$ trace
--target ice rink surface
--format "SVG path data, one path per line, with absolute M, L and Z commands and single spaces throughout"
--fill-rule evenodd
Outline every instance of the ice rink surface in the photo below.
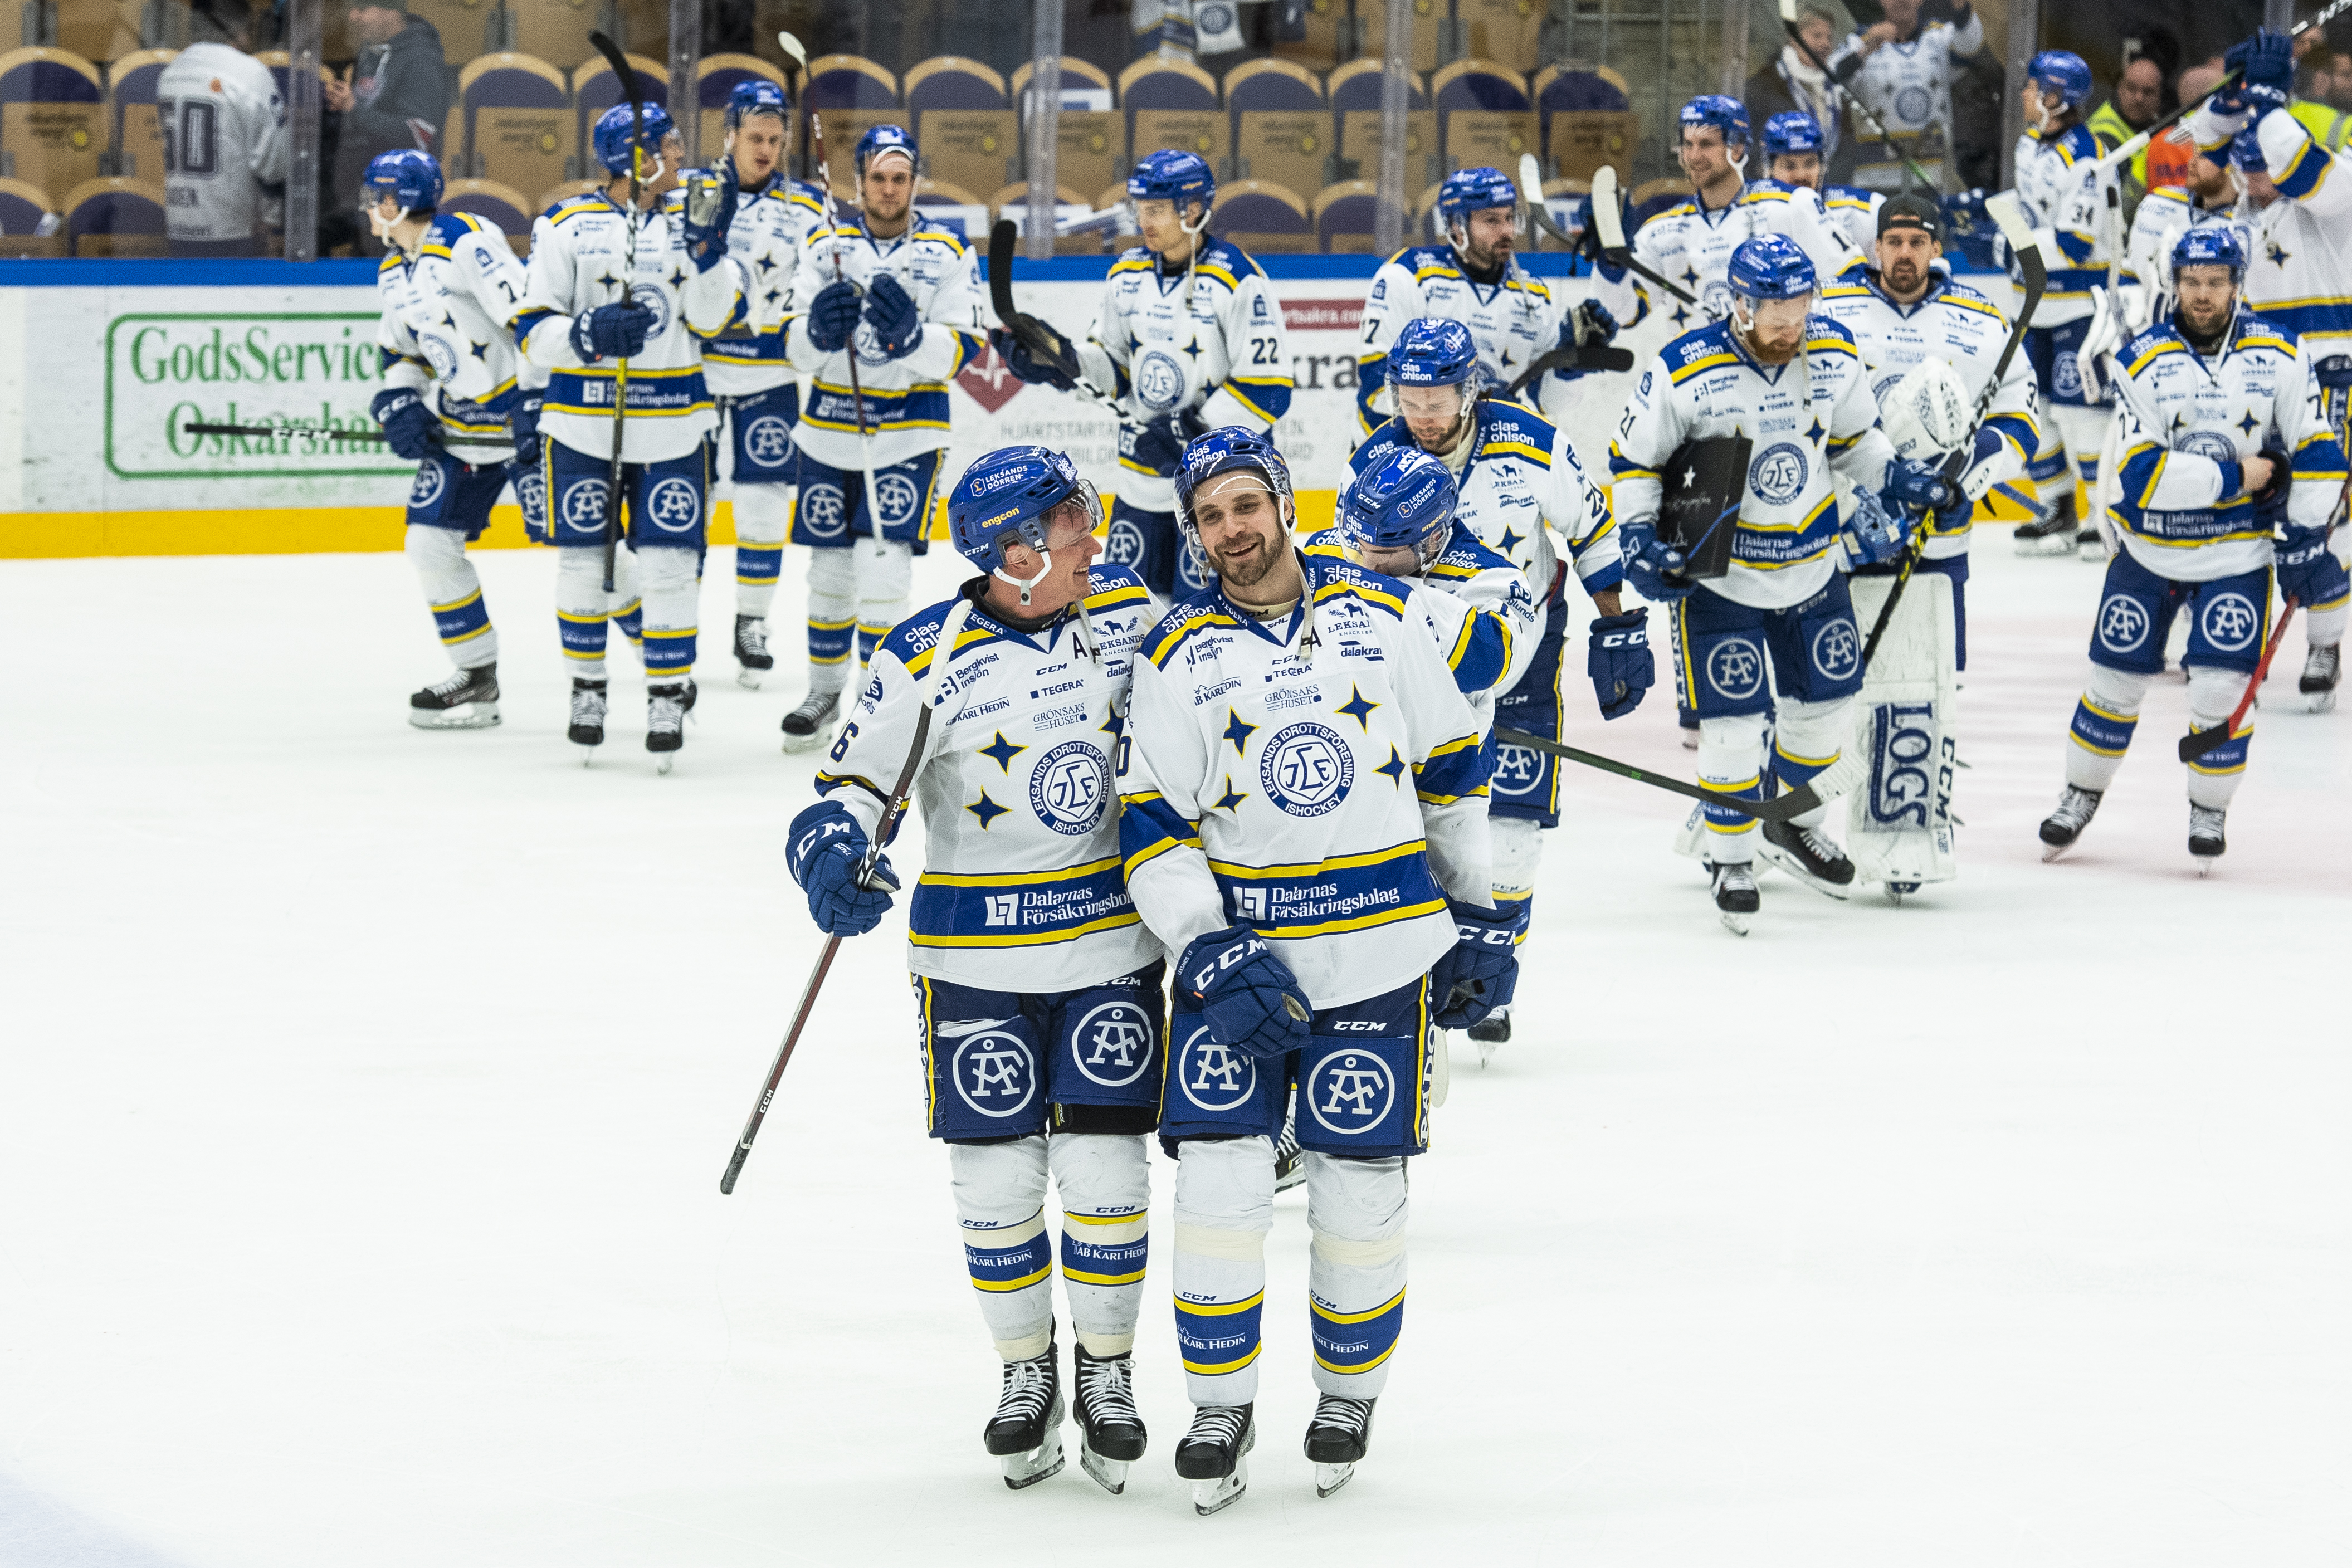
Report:
M 2000 528 L 1979 537 L 1962 735 L 1961 877 L 1902 907 L 1828 901 L 1774 875 L 1746 942 L 1717 924 L 1696 867 L 1669 853 L 1679 802 L 1616 778 L 1571 770 L 1569 824 L 1549 839 L 1513 1040 L 1483 1072 L 1465 1042 L 1413 1187 L 1409 1319 L 1368 1460 L 1349 1490 L 1318 1502 L 1299 1445 L 1308 1414 L 1304 1191 L 1279 1200 L 1250 1493 L 1216 1519 L 1195 1519 L 1171 1460 L 1187 1419 L 1167 1300 L 1166 1161 L 1138 1367 L 1152 1447 L 1118 1499 L 1069 1469 L 1027 1493 L 1006 1492 L 978 1441 L 998 1383 L 954 1233 L 942 1152 L 923 1137 L 899 922 L 848 945 L 736 1196 L 716 1183 L 817 947 L 781 841 L 815 760 L 779 755 L 777 720 L 799 693 L 796 578 L 772 620 L 784 669 L 759 694 L 731 683 L 729 552 L 714 552 L 704 596 L 703 699 L 676 774 L 654 777 L 634 660 L 617 654 L 614 737 L 587 771 L 566 743 L 547 552 L 480 557 L 503 651 L 504 727 L 429 735 L 404 723 L 406 694 L 446 670 L 409 570 L 396 556 L 12 561 L 1 826 L 7 1003 L 0 1082 L 0 1563 L 40 1568 L 579 1568 L 845 1563 L 1560 1563 L 1582 1565 L 2339 1565 L 2352 1559 L 2352 1109 L 2343 985 L 2352 712 L 2309 716 L 2292 690 L 2304 637 L 2289 632 L 2218 871 L 2194 877 L 2179 764 L 2186 687 L 2159 681 L 2129 763 L 2074 855 L 2042 865 L 2032 826 L 2053 803 L 2099 572 L 2072 561 L 2017 561 Z M 1570 740 L 1687 776 L 1667 689 L 1605 731 L 1572 672 Z M 942 548 L 918 575 L 935 599 L 961 573 Z

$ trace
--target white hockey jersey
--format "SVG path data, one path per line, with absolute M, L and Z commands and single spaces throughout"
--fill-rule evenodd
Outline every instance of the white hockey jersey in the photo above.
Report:
M 1833 319 L 1810 316 L 1802 350 L 1786 366 L 1764 367 L 1741 349 L 1728 322 L 1704 327 L 1670 342 L 1644 371 L 1612 444 L 1612 503 L 1619 519 L 1655 518 L 1662 507 L 1664 469 L 1685 441 L 1744 435 L 1753 447 L 1727 575 L 1707 584 L 1711 591 L 1743 605 L 1782 609 L 1804 601 L 1826 585 L 1840 556 L 1840 523 L 1831 469 L 1858 487 L 1882 487 L 1895 454 L 1879 425 L 1869 377 L 1853 335 Z
M 821 194 L 815 186 L 776 176 L 761 191 L 743 191 L 729 235 L 729 253 L 741 269 L 747 293 L 745 313 L 704 345 L 705 379 L 716 396 L 731 397 L 764 391 L 797 380 L 800 373 L 786 356 L 784 323 L 793 308 L 793 288 L 805 236 L 823 226 Z
M 609 456 L 613 434 L 618 361 L 583 361 L 571 341 L 575 317 L 596 307 L 619 302 L 625 295 L 656 318 L 646 348 L 628 361 L 623 457 L 633 464 L 686 456 L 715 425 L 715 409 L 702 371 L 702 343 L 740 316 L 745 307 L 742 272 L 730 257 L 700 273 L 687 254 L 683 227 L 683 193 L 674 190 L 637 220 L 634 274 L 627 273 L 630 219 L 600 191 L 560 201 L 535 221 L 524 298 L 512 327 L 527 361 L 551 372 L 541 421 L 542 434 L 577 451 Z
M 1172 955 L 1206 933 L 1244 924 L 1266 937 L 1318 1009 L 1381 995 L 1426 972 L 1457 939 L 1446 900 L 1491 904 L 1486 783 L 1478 725 L 1412 602 L 1419 590 L 1339 559 L 1300 556 L 1307 593 L 1284 623 L 1264 624 L 1234 608 L 1215 584 L 1182 601 L 1149 633 L 1136 668 L 1120 765 L 1121 849 L 1134 903 Z
M 245 241 L 282 222 L 289 155 L 285 107 L 268 66 L 223 42 L 200 42 L 184 48 L 163 68 L 155 86 L 157 122 L 163 135 L 167 234 L 172 241 L 218 244 Z
M 395 248 L 380 264 L 377 282 L 383 308 L 378 335 L 384 380 L 389 386 L 406 387 L 422 394 L 446 431 L 478 436 L 504 436 L 509 414 L 523 390 L 546 385 L 546 371 L 523 363 L 508 324 L 527 289 L 527 275 L 502 234 L 466 214 L 440 214 L 428 225 L 414 258 Z M 507 460 L 512 449 L 469 446 L 458 449 L 459 457 L 477 465 Z
M 1906 374 L 1926 361 L 1939 361 L 1952 367 L 1972 405 L 1990 382 L 2010 329 L 2010 320 L 1985 296 L 1946 277 L 1931 277 L 1926 297 L 1908 307 L 1898 305 L 1881 290 L 1876 273 L 1864 272 L 1855 280 L 1822 291 L 1819 312 L 1842 324 L 1853 336 L 1867 370 L 1874 401 L 1881 400 Z M 2020 346 L 1987 408 L 1985 423 L 2002 436 L 2002 448 L 1985 463 L 1985 486 L 2001 483 L 2022 474 L 2038 444 L 2037 391 L 2030 362 Z M 1968 549 L 1971 525 L 1967 517 L 1948 530 L 1931 516 L 1925 555 L 1935 559 L 1958 556 Z
M 1858 69 L 1843 82 L 1846 89 L 1870 110 L 1888 133 L 1899 137 L 1916 134 L 1951 122 L 1949 87 L 1956 57 L 1972 57 L 1983 47 L 1984 36 L 1980 18 L 1972 8 L 1966 25 L 1956 28 L 1948 22 L 1928 23 L 1912 41 L 1886 41 L 1864 57 Z M 1854 33 L 1832 52 L 1826 63 L 1833 77 L 1861 47 L 1861 35 Z M 1866 158 L 1873 142 L 1865 136 L 1858 143 Z
M 1444 551 L 1422 573 L 1398 579 L 1419 591 L 1411 598 L 1479 722 L 1481 739 L 1491 730 L 1496 702 L 1514 688 L 1533 662 L 1543 631 L 1534 599 L 1518 568 L 1481 543 L 1466 528 L 1455 527 Z M 1305 555 L 1351 560 L 1341 531 L 1336 528 L 1316 531 L 1302 547 Z
M 1655 300 L 1677 331 L 1729 316 L 1730 298 L 1727 278 L 1730 256 L 1741 243 L 1761 234 L 1782 234 L 1796 242 L 1815 266 L 1819 285 L 1825 286 L 1862 258 L 1813 191 L 1765 180 L 1750 181 L 1727 207 L 1710 210 L 1696 196 L 1665 210 L 1644 223 L 1633 239 L 1633 255 L 1647 266 L 1683 287 L 1700 302 L 1696 309 L 1668 295 Z
M 2159 186 L 2147 190 L 2134 215 L 2119 283 L 2126 286 L 2124 324 L 2126 334 L 2137 332 L 2168 311 L 2170 303 L 2170 250 L 2180 235 L 2193 226 L 2226 223 L 2236 227 L 2252 257 L 2259 253 L 2252 225 L 2242 217 L 2239 204 L 2215 207 L 2203 206 L 2182 186 Z
M 2352 351 L 2352 176 L 2344 155 L 2317 145 L 2293 114 L 2274 111 L 2263 116 L 2256 130 L 2279 198 L 2262 209 L 2242 202 L 2235 215 L 2250 230 L 2250 268 L 2244 286 L 2244 301 L 2267 322 L 2297 334 L 2313 361 Z M 2234 131 L 2237 117 L 2216 117 L 2207 109 L 2191 118 L 2191 128 L 2201 147 L 2215 154 Z
M 1258 264 L 1233 244 L 1204 234 L 1194 266 L 1179 273 L 1164 273 L 1156 254 L 1139 247 L 1125 251 L 1109 270 L 1101 306 L 1086 341 L 1076 345 L 1083 371 L 1093 385 L 1122 404 L 1137 423 L 1192 409 L 1207 429 L 1237 426 L 1269 433 L 1289 408 L 1294 382 L 1281 308 Z M 1122 449 L 1118 487 L 1121 500 L 1140 510 L 1163 512 L 1174 509 L 1173 478 L 1154 474 Z
M 793 437 L 800 449 L 820 462 L 843 470 L 857 470 L 865 460 L 859 438 L 860 400 L 877 467 L 904 462 L 949 444 L 950 382 L 986 344 L 977 261 L 956 235 L 929 222 L 916 208 L 906 232 L 881 241 L 867 234 L 859 214 L 826 231 L 820 225 L 803 237 L 793 289 L 793 315 L 784 327 L 784 352 L 791 363 L 814 379 Z M 910 297 L 925 326 L 915 350 L 895 361 L 883 353 L 862 315 L 846 345 L 828 353 L 807 337 L 805 315 L 817 294 L 836 280 L 836 266 L 842 278 L 863 288 L 879 273 L 889 272 Z M 853 392 L 848 370 L 851 352 L 856 355 L 859 388 Z
M 1150 591 L 1127 568 L 1102 565 L 1091 572 L 1088 597 L 1037 632 L 1021 632 L 972 602 L 940 683 L 914 788 L 923 820 L 924 867 L 908 899 L 912 973 L 990 990 L 1055 991 L 1078 988 L 1140 969 L 1160 956 L 1128 894 L 1120 864 L 1120 814 L 1112 773 L 1136 647 L 1158 615 Z M 816 779 L 817 792 L 839 801 L 871 839 L 909 750 L 951 598 L 902 621 L 875 650 L 868 679 Z
M 1862 259 L 1874 256 L 1877 215 L 1886 198 L 1885 193 L 1851 185 L 1830 185 L 1820 193 L 1825 211 Z
M 2268 448 L 2291 454 L 2293 475 L 2286 516 L 2299 526 L 2325 527 L 2338 502 L 2347 476 L 2346 457 L 2327 420 L 2309 353 L 2292 332 L 2241 308 L 2220 351 L 2209 360 L 2196 353 L 2168 323 L 2136 336 L 2116 356 L 2131 385 L 2121 402 L 2116 479 L 2103 488 L 2108 519 L 2135 559 L 2157 574 L 2179 581 L 2206 581 L 2259 569 L 2273 560 L 2273 528 L 2244 493 L 2241 459 Z
M 2015 192 L 2024 218 L 2055 264 L 2050 266 L 2045 290 L 2032 322 L 2035 329 L 2064 325 L 2086 317 L 2092 306 L 2090 289 L 2106 285 L 2106 264 L 2124 236 L 2111 233 L 2105 193 L 2119 176 L 2097 167 L 2102 145 L 2087 127 L 2078 123 L 2047 139 L 2030 130 L 2019 138 L 2014 155 Z M 2014 257 L 2011 259 L 2011 278 L 2019 277 Z

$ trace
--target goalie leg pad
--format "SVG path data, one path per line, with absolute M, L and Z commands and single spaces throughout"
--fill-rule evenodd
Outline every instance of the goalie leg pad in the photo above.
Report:
M 1958 873 L 1950 806 L 1958 759 L 1952 728 L 1956 642 L 1952 580 L 1948 577 L 1924 570 L 1914 573 L 1880 641 L 1856 707 L 1852 743 L 1869 764 L 1866 782 L 1847 799 L 1847 849 L 1859 883 L 1919 883 L 1950 879 Z M 1874 622 L 1895 582 L 1892 576 L 1856 577 L 1852 592 L 1858 619 Z

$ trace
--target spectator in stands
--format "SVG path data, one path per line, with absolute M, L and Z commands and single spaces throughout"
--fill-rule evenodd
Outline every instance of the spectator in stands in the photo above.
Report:
M 1952 126 L 1951 87 L 1957 63 L 1975 57 L 1983 47 L 1983 26 L 1967 0 L 1954 0 L 1948 21 L 1923 21 L 1923 0 L 1885 0 L 1885 19 L 1849 38 L 1827 62 L 1833 78 L 1868 108 L 1889 134 L 1898 139 L 1924 139 L 1932 129 Z M 1899 169 L 1871 169 L 1872 147 L 1860 149 L 1865 166 L 1857 172 L 1856 183 L 1867 185 L 1899 184 Z M 1938 160 L 1941 152 L 1914 144 L 1904 151 Z
M 322 108 L 341 117 L 333 204 L 340 211 L 356 204 L 363 171 L 376 156 L 390 151 L 415 150 L 445 159 L 441 140 L 452 93 L 440 36 L 431 21 L 406 13 L 407 0 L 363 0 L 348 10 L 348 37 L 359 48 L 356 59 L 341 76 L 322 83 Z M 381 254 L 380 242 L 362 246 L 367 254 Z
M 1748 78 L 1743 93 L 1751 126 L 1762 127 L 1776 114 L 1792 111 L 1807 113 L 1822 131 L 1824 179 L 1827 183 L 1844 183 L 1857 159 L 1851 139 L 1843 132 L 1843 94 L 1822 68 L 1835 44 L 1835 19 L 1826 11 L 1809 5 L 1801 11 L 1798 32 L 1804 45 L 1786 39 L 1775 58 Z
M 2162 68 L 2155 59 L 2143 56 L 2127 61 L 2110 98 L 2093 113 L 2087 124 L 2105 147 L 2116 147 L 2155 121 L 2161 112 L 2164 83 Z M 2124 215 L 2127 225 L 2147 186 L 2147 157 L 2146 150 L 2133 158 L 2123 184 Z
M 2317 143 L 2331 152 L 2344 147 L 2347 125 L 2347 108 L 2352 104 L 2352 61 L 2322 45 L 2306 50 L 2299 62 L 2297 91 L 2288 110 Z
M 168 250 L 174 256 L 244 256 L 268 254 L 277 244 L 272 232 L 282 224 L 288 155 L 286 112 L 273 76 L 252 54 L 255 18 L 247 0 L 197 0 L 188 17 L 190 43 L 160 73 L 156 92 L 170 128 L 165 180 Z

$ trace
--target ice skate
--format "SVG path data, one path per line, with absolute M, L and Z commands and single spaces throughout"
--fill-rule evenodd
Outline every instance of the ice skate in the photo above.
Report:
M 2042 857 L 2045 862 L 2053 861 L 2073 846 L 2095 813 L 2102 799 L 2102 794 L 2068 785 L 2056 810 L 2040 824 L 2039 834 L 2044 847 Z
M 2227 852 L 2224 828 L 2225 813 L 2224 810 L 2191 805 L 2189 848 L 2200 876 L 2209 875 L 2213 864 Z
M 2108 552 L 2105 539 L 2097 527 L 2085 526 L 2079 528 L 2074 537 L 2075 552 L 2080 560 L 2103 564 L 2108 558 Z
M 840 693 L 812 691 L 782 721 L 783 751 L 791 753 L 811 750 L 823 744 L 838 708 Z
M 583 748 L 583 766 L 586 767 L 593 758 L 593 749 L 603 744 L 607 706 L 607 682 L 575 678 L 572 683 L 567 739 Z
M 1854 877 L 1853 865 L 1835 842 L 1820 831 L 1795 824 L 1766 821 L 1761 826 L 1761 841 L 1756 852 L 1762 860 L 1827 896 L 1843 901 L 1847 896 Z
M 647 687 L 648 708 L 646 749 L 656 757 L 656 774 L 667 775 L 683 743 L 683 722 L 691 700 L 688 684 L 666 684 Z
M 1065 1462 L 1059 1429 L 1065 1412 L 1058 1383 L 1057 1348 L 1050 1344 L 1046 1354 L 1034 1359 L 1004 1362 L 999 1405 L 983 1435 L 988 1452 L 1000 1458 L 1004 1481 L 1009 1490 L 1024 1490 L 1061 1471 Z
M 1129 1465 L 1142 1456 L 1147 1446 L 1147 1431 L 1132 1397 L 1132 1355 L 1093 1357 L 1082 1344 L 1075 1347 L 1076 1414 L 1081 1428 L 1081 1462 L 1084 1472 L 1112 1494 L 1123 1493 Z
M 1327 1394 L 1322 1394 L 1305 1438 L 1305 1456 L 1316 1464 L 1317 1496 L 1327 1499 L 1352 1479 L 1355 1464 L 1367 1455 L 1375 1401 Z
M 1305 1178 L 1301 1156 L 1302 1153 L 1296 1131 L 1295 1106 L 1286 1117 L 1285 1123 L 1275 1146 L 1276 1192 L 1298 1186 Z
M 1679 733 L 1683 749 L 1696 751 L 1698 747 L 1700 739 L 1700 730 L 1696 723 L 1681 726 Z
M 1198 1513 L 1205 1517 L 1228 1506 L 1245 1491 L 1247 1483 L 1246 1456 L 1255 1444 L 1254 1405 L 1234 1406 L 1199 1406 L 1185 1439 L 1177 1448 L 1175 1461 L 1179 1477 L 1193 1482 L 1193 1503 Z
M 2017 553 L 2022 556 L 2060 556 L 2076 554 L 2077 528 L 2071 498 L 2059 503 L 2032 521 L 2017 526 L 2014 536 Z
M 415 727 L 431 729 L 467 729 L 494 727 L 501 723 L 499 706 L 499 693 L 495 663 L 457 672 L 411 695 L 409 721 Z
M 1466 1032 L 1478 1050 L 1480 1064 L 1482 1070 L 1493 1057 L 1501 1044 L 1508 1042 L 1511 1038 L 1510 1012 L 1507 1007 L 1491 1011 L 1485 1019 L 1469 1027 Z
M 1749 917 L 1760 908 L 1760 901 L 1749 866 L 1744 863 L 1717 864 L 1712 869 L 1714 899 L 1723 924 L 1735 934 L 1744 937 L 1749 931 Z
M 759 689 L 765 674 L 772 670 L 775 661 L 767 647 L 764 618 L 737 614 L 734 625 L 734 654 L 739 666 L 736 677 L 739 685 L 750 689 Z
M 2299 680 L 2299 689 L 2305 700 L 2308 712 L 2320 713 L 2331 711 L 2335 705 L 2335 695 L 2340 674 L 2340 646 L 2319 647 L 2308 648 L 2306 662 Z

